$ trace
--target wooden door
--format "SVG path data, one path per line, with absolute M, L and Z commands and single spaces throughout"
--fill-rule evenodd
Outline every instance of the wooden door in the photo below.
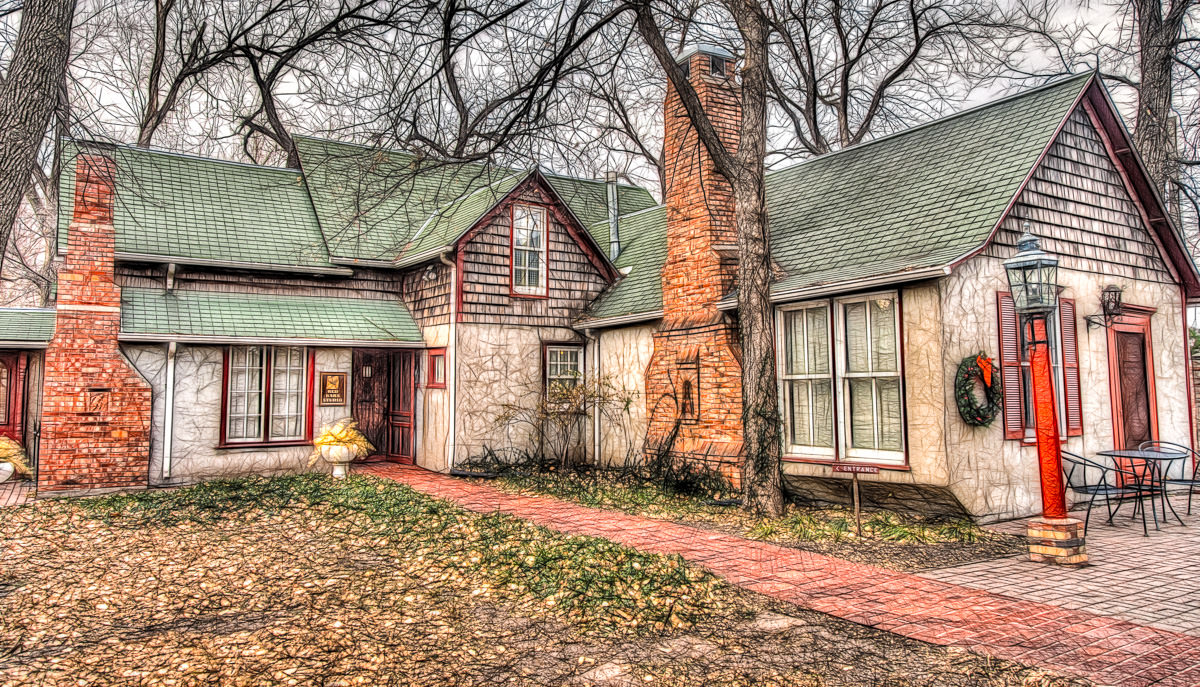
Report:
M 1143 442 L 1153 439 L 1151 423 L 1149 395 L 1146 372 L 1146 350 L 1144 333 L 1119 331 L 1115 335 L 1117 363 L 1119 374 L 1121 417 L 1121 426 L 1124 442 L 1123 448 L 1136 450 Z
M 414 421 L 415 414 L 414 399 L 415 393 L 414 354 L 410 351 L 399 351 L 392 354 L 390 365 L 389 400 L 387 411 L 387 456 L 405 462 L 412 462 L 414 457 L 413 451 Z
M 1114 449 L 1136 449 L 1145 441 L 1158 439 L 1154 370 L 1150 320 L 1154 310 L 1126 304 L 1126 312 L 1109 327 L 1108 338 L 1110 394 L 1113 420 Z
M 24 377 L 27 353 L 0 353 L 0 436 L 8 437 L 19 443 L 23 443 L 23 414 L 22 403 L 24 391 Z
M 353 355 L 352 376 L 352 405 L 354 417 L 358 420 L 359 428 L 376 449 L 375 456 L 411 463 L 414 459 L 415 408 L 415 354 L 411 351 L 355 350 Z

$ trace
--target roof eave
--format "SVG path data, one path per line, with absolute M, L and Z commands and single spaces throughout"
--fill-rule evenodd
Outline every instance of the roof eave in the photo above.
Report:
M 321 347 L 359 347 L 382 348 L 425 348 L 424 341 L 375 340 L 361 339 L 326 339 L 279 337 L 252 337 L 197 335 L 192 334 L 122 332 L 118 334 L 118 341 L 133 343 L 159 343 L 172 342 L 196 344 L 250 344 L 273 345 L 295 345 Z
M 951 274 L 952 265 L 944 264 L 935 266 L 862 278 L 792 288 L 784 290 L 773 290 L 770 296 L 771 304 L 780 304 L 833 295 L 938 278 Z M 738 306 L 736 298 L 725 298 L 717 303 L 718 310 L 727 311 L 736 310 Z
M 124 262 L 137 262 L 159 264 L 172 264 L 203 267 L 260 271 L 280 272 L 337 276 L 351 276 L 354 270 L 344 267 L 327 267 L 271 264 L 245 261 L 218 260 L 117 251 L 114 256 L 116 260 Z
M 642 323 L 657 320 L 663 318 L 663 311 L 659 309 L 653 311 L 601 318 L 579 320 L 572 326 L 577 329 L 599 329 L 616 327 Z

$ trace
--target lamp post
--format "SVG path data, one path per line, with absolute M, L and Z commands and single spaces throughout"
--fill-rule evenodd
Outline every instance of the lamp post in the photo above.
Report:
M 1038 238 L 1032 235 L 1026 222 L 1019 240 L 1017 254 L 1004 262 L 1024 345 L 1029 354 L 1042 500 L 1042 517 L 1030 522 L 1028 530 L 1031 556 L 1034 560 L 1070 564 L 1086 563 L 1081 522 L 1068 517 L 1065 498 L 1059 429 L 1050 358 L 1047 319 L 1058 307 L 1057 258 L 1041 250 Z

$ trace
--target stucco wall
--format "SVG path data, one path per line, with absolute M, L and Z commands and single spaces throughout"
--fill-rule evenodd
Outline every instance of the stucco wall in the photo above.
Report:
M 450 425 L 451 417 L 450 406 L 451 392 L 454 382 L 454 350 L 451 346 L 451 324 L 423 327 L 422 332 L 425 344 L 430 347 L 447 347 L 446 388 L 429 388 L 424 384 L 428 378 L 428 357 L 423 355 L 419 374 L 416 398 L 416 463 L 424 468 L 437 471 L 449 470 L 450 440 Z
M 950 470 L 946 460 L 945 404 L 952 396 L 948 396 L 942 371 L 942 306 L 937 282 L 929 282 L 900 288 L 903 341 L 904 389 L 908 464 L 905 470 L 881 469 L 878 475 L 860 475 L 861 480 L 893 483 L 947 486 L 950 480 Z M 821 477 L 832 476 L 832 471 L 827 465 L 801 462 L 784 462 L 784 472 L 788 474 Z
M 310 445 L 274 448 L 219 449 L 223 347 L 179 345 L 176 356 L 173 446 L 170 475 L 163 475 L 165 397 L 166 345 L 124 346 L 124 352 L 152 386 L 153 402 L 150 475 L 152 485 L 185 484 L 209 479 L 247 474 L 268 474 L 305 471 L 312 451 Z M 318 374 L 322 371 L 350 371 L 351 354 L 349 349 L 315 349 L 315 369 Z M 314 430 L 349 414 L 348 406 L 322 407 L 314 403 Z M 325 468 L 320 464 L 313 469 Z
M 567 328 L 484 325 L 458 323 L 456 331 L 455 372 L 455 463 L 480 456 L 486 447 L 497 451 L 536 450 L 533 430 L 528 424 L 502 422 L 501 417 L 509 406 L 534 407 L 542 390 L 542 344 L 547 343 L 584 343 L 582 338 Z
M 1076 300 L 1082 411 L 1084 435 L 1067 439 L 1063 448 L 1084 455 L 1114 448 L 1107 335 L 1105 328 L 1089 329 L 1082 317 L 1100 312 L 1099 293 L 1109 283 L 1124 288 L 1124 303 L 1158 308 L 1151 318 L 1151 345 L 1153 354 L 1159 433 L 1164 440 L 1187 441 L 1190 434 L 1183 318 L 1178 286 L 1060 268 L 1059 281 L 1063 288 L 1062 297 Z M 950 487 L 969 510 L 984 520 L 1029 516 L 1040 512 L 1041 504 L 1036 447 L 1017 440 L 1005 440 L 1000 419 L 988 427 L 968 427 L 959 417 L 949 394 L 946 431 L 951 470 Z M 979 256 L 965 263 L 943 282 L 942 297 L 946 324 L 944 382 L 950 394 L 958 360 L 982 350 L 997 357 L 998 335 L 996 292 L 1009 290 L 1000 259 Z
M 645 399 L 645 376 L 653 351 L 653 326 L 646 325 L 606 330 L 600 333 L 592 347 L 598 355 L 589 355 L 589 360 L 598 359 L 598 374 L 613 385 L 617 396 L 628 395 L 630 402 L 627 408 L 613 408 L 601 414 L 598 425 L 600 430 L 599 461 L 600 465 L 621 465 L 631 458 L 640 458 L 647 426 L 647 415 Z

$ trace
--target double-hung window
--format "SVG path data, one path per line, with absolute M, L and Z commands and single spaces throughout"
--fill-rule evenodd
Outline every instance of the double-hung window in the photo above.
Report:
M 233 346 L 228 349 L 223 439 L 225 444 L 286 442 L 299 442 L 307 439 L 310 403 L 308 354 L 304 347 Z
M 547 291 L 547 213 L 544 207 L 517 204 L 512 207 L 511 262 L 511 289 L 514 294 L 525 296 L 545 296 Z
M 547 346 L 546 351 L 546 380 L 548 390 L 559 392 L 573 388 L 582 381 L 582 347 L 576 346 Z
M 898 297 L 894 292 L 805 303 L 782 310 L 780 320 L 782 340 L 780 365 L 781 396 L 788 453 L 794 456 L 900 465 L 904 463 L 903 407 L 900 356 Z

